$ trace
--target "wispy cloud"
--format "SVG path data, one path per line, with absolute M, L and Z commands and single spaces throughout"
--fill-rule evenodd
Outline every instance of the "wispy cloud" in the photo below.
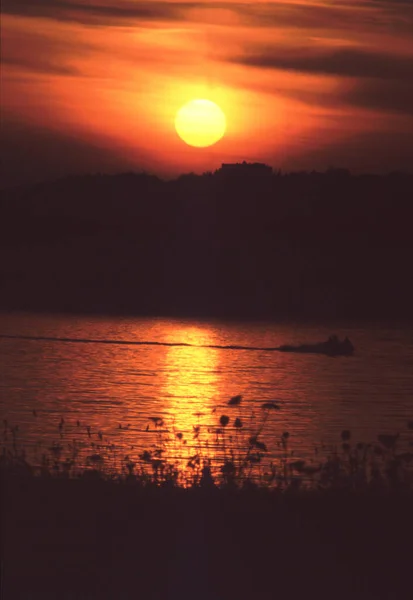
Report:
M 274 93 L 299 100 L 310 105 L 331 108 L 345 106 L 385 112 L 402 113 L 413 117 L 413 56 L 403 56 L 382 52 L 373 52 L 362 49 L 333 49 L 320 51 L 308 48 L 295 51 L 280 48 L 235 58 L 235 62 L 259 72 L 274 73 L 274 87 L 269 86 L 267 93 Z M 276 75 L 286 71 L 295 74 L 298 79 L 291 80 L 291 87 L 277 85 Z M 324 87 L 319 84 L 319 76 L 330 78 L 332 85 Z M 300 76 L 313 77 L 314 83 L 310 80 L 305 84 L 300 82 Z
M 402 56 L 380 52 L 373 52 L 360 48 L 332 48 L 323 50 L 305 47 L 284 49 L 279 47 L 274 49 L 245 55 L 241 57 L 236 57 L 234 61 L 247 66 L 322 74 L 353 77 L 361 77 L 385 79 L 402 79 L 413 78 L 413 56 Z
M 7 14 L 32 17 L 46 17 L 58 20 L 81 22 L 87 24 L 97 24 L 106 25 L 124 23 L 135 20 L 178 20 L 183 17 L 181 4 L 165 2 L 134 2 L 125 0 L 117 2 L 94 1 L 82 2 L 81 0 L 73 2 L 69 0 L 6 0 L 3 4 L 3 12 Z
M 386 82 L 378 80 L 360 81 L 349 90 L 341 92 L 339 101 L 344 102 L 367 109 L 376 109 L 382 111 L 388 111 L 396 113 L 402 113 L 413 117 L 413 82 L 409 81 L 394 82 L 390 85 Z M 405 122 L 405 130 L 410 130 L 413 134 L 413 121 Z
M 59 39 L 55 36 L 42 34 L 30 31 L 23 31 L 18 28 L 4 28 L 2 39 L 2 66 L 9 66 L 28 71 L 56 75 L 81 75 L 80 71 L 73 63 L 73 57 L 85 51 L 87 45 L 72 41 Z
M 156 0 L 137 2 L 130 0 L 74 0 L 3 0 L 3 13 L 23 16 L 42 17 L 100 25 L 114 25 L 131 23 L 137 20 L 154 21 L 205 20 L 214 21 L 214 11 L 217 11 L 217 20 L 223 10 L 230 11 L 239 16 L 250 27 L 287 27 L 318 29 L 329 28 L 343 29 L 366 26 L 373 27 L 398 25 L 402 28 L 411 24 L 413 17 L 413 8 L 411 0 L 385 0 L 329 2 L 325 1 L 313 2 L 309 1 L 295 2 L 251 2 L 203 0 L 197 1 L 174 1 Z

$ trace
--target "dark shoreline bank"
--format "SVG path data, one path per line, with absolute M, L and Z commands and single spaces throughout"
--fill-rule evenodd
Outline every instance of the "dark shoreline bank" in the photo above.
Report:
M 347 328 L 358 327 L 380 327 L 402 329 L 413 326 L 413 316 L 411 312 L 405 316 L 395 315 L 391 317 L 387 315 L 382 318 L 368 315 L 362 317 L 323 315 L 318 317 L 314 316 L 279 314 L 281 315 L 247 315 L 243 316 L 207 314 L 203 313 L 197 314 L 158 312 L 148 312 L 113 310 L 89 310 L 82 308 L 61 310 L 57 308 L 19 308 L 0 305 L 0 316 L 23 316 L 46 317 L 57 317 L 101 319 L 126 320 L 135 319 L 163 321 L 164 320 L 193 323 L 195 319 L 198 323 L 235 325 L 243 324 L 262 325 L 285 325 L 293 327 L 302 327 L 321 326 L 339 330 L 344 333 Z
M 2 535 L 3 595 L 5 600 L 74 598 L 78 599 L 187 598 L 215 599 L 274 598 L 281 595 L 285 598 L 314 597 L 318 598 L 397 599 L 408 598 L 413 533 L 412 492 L 392 491 L 361 492 L 336 491 L 284 493 L 257 488 L 238 490 L 229 488 L 187 489 L 122 484 L 105 480 L 29 477 L 2 473 Z
M 1 227 L 0 245 L 7 260 L 0 267 L 3 289 L 0 305 L 3 309 L 122 314 L 276 320 L 281 318 L 320 319 L 350 318 L 371 320 L 391 319 L 396 315 L 411 320 L 412 290 L 407 277 L 413 254 L 411 235 L 413 177 L 401 174 L 359 177 L 341 170 L 330 170 L 325 173 L 276 174 L 259 182 L 255 177 L 222 179 L 219 173 L 200 176 L 186 175 L 173 182 L 164 182 L 144 174 L 75 177 L 8 192 L 0 203 Z

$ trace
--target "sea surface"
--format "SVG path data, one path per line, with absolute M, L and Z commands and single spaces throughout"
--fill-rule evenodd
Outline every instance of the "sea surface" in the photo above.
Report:
M 205 459 L 214 453 L 216 435 L 220 435 L 220 415 L 226 415 L 231 419 L 225 432 L 228 444 L 235 439 L 242 445 L 246 436 L 259 430 L 263 419 L 262 403 L 275 401 L 280 409 L 271 411 L 260 437 L 267 445 L 270 458 L 279 452 L 282 433 L 289 432 L 288 449 L 296 457 L 310 459 L 322 447 L 341 445 L 340 433 L 350 429 L 352 442 L 374 442 L 379 434 L 401 434 L 400 441 L 408 441 L 407 422 L 413 418 L 413 326 L 319 324 L 287 324 L 151 318 L 129 318 L 3 313 L 0 317 L 0 416 L 9 429 L 18 425 L 17 442 L 40 455 L 43 448 L 76 440 L 91 445 L 97 453 L 104 443 L 113 443 L 132 460 L 161 440 L 165 448 L 163 458 L 187 461 L 197 445 L 202 445 Z M 283 353 L 259 349 L 275 347 L 281 344 L 322 341 L 332 333 L 349 337 L 356 349 L 355 356 L 334 358 L 321 355 Z M 242 394 L 241 404 L 237 407 L 228 406 L 228 399 Z M 232 426 L 237 416 L 244 428 L 236 430 Z M 26 336 L 34 339 L 25 339 L 1 336 Z M 227 346 L 242 346 L 247 349 L 235 349 Z

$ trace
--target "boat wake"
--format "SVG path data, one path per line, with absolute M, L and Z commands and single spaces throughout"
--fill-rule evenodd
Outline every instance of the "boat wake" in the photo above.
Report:
M 250 351 L 273 352 L 319 353 L 333 356 L 337 355 L 352 354 L 355 348 L 351 345 L 351 352 L 334 352 L 334 348 L 326 342 L 312 345 L 292 346 L 263 347 L 234 345 L 200 345 L 183 342 L 138 341 L 125 340 L 92 339 L 43 336 L 17 335 L 4 334 L 0 334 L 0 339 L 8 339 L 32 341 L 40 341 L 69 343 L 92 344 L 120 345 L 135 346 L 153 346 L 205 348 L 223 350 L 237 350 Z M 343 342 L 338 343 L 343 345 Z

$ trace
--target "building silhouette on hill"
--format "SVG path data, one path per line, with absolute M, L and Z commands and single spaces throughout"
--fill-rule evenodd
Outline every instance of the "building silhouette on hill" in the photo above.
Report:
M 254 177 L 265 178 L 270 178 L 273 173 L 272 167 L 262 163 L 248 163 L 245 160 L 241 163 L 223 163 L 218 173 L 222 177 L 226 179 Z

